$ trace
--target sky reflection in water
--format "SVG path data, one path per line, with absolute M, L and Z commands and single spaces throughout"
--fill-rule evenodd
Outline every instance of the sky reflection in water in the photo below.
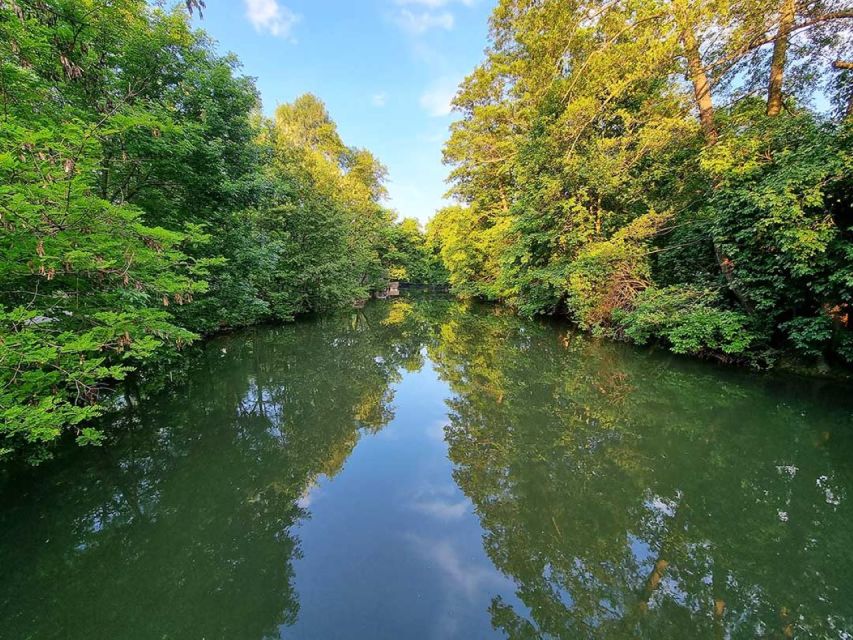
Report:
M 853 411 L 848 390 L 825 383 L 733 370 L 590 339 L 561 325 L 523 321 L 499 309 L 468 306 L 440 298 L 406 298 L 329 318 L 221 336 L 189 360 L 181 382 L 144 401 L 131 389 L 116 416 L 114 441 L 101 449 L 59 451 L 56 460 L 35 471 L 8 472 L 0 488 L 0 638 L 637 638 L 849 637 L 853 629 L 853 518 Z

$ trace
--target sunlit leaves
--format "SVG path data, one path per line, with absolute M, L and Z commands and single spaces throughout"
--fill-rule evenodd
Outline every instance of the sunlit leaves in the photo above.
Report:
M 490 44 L 483 61 L 463 82 L 454 103 L 460 116 L 445 149 L 452 195 L 468 206 L 440 211 L 432 225 L 455 292 L 505 301 L 525 315 L 565 313 L 588 329 L 639 340 L 638 325 L 676 350 L 763 359 L 769 349 L 786 349 L 805 342 L 790 332 L 792 327 L 832 324 L 832 332 L 813 331 L 803 354 L 845 357 L 851 331 L 849 305 L 850 179 L 848 127 L 791 102 L 780 117 L 766 117 L 767 100 L 745 96 L 767 86 L 768 54 L 779 37 L 780 8 L 754 2 L 629 2 L 504 0 L 494 9 Z M 787 59 L 785 94 L 809 100 L 817 88 L 802 79 L 823 76 L 828 66 L 804 74 L 803 64 L 850 44 L 835 15 L 839 4 L 796 5 L 798 38 Z M 685 299 L 672 308 L 672 317 L 665 325 L 641 319 L 651 307 L 633 308 L 638 294 L 649 304 L 675 285 L 704 299 L 699 307 Z M 654 217 L 654 211 L 669 211 L 671 219 L 649 238 L 626 243 L 634 224 Z
M 391 265 L 384 253 L 391 241 L 393 215 L 378 202 L 385 196 L 385 169 L 369 151 L 345 147 L 322 103 L 310 96 L 281 108 L 275 142 L 265 135 L 270 126 L 255 114 L 260 102 L 252 80 L 239 75 L 237 59 L 217 55 L 205 34 L 192 32 L 185 10 L 169 10 L 137 0 L 120 0 L 92 10 L 87 1 L 56 3 L 0 3 L 0 250 L 0 351 L 0 428 L 9 452 L 28 443 L 48 443 L 71 430 L 82 444 L 97 444 L 101 437 L 85 423 L 102 412 L 109 395 L 133 369 L 155 366 L 203 332 L 350 304 L 384 283 Z M 201 11 L 203 2 L 190 2 L 189 11 Z

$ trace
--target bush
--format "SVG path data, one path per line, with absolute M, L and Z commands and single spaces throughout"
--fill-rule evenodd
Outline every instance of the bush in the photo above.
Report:
M 715 292 L 708 290 L 701 291 L 680 287 L 648 288 L 636 296 L 633 310 L 614 312 L 614 321 L 623 335 L 634 342 L 644 344 L 656 339 L 664 340 L 674 352 L 682 354 L 742 356 L 759 340 L 759 336 L 750 329 L 748 317 L 740 312 L 718 308 L 717 296 Z

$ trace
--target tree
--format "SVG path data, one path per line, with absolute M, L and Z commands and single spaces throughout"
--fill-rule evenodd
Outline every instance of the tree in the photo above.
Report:
M 844 27 L 852 14 L 845 3 L 780 1 L 772 12 L 762 2 L 609 2 L 504 0 L 494 9 L 485 61 L 462 83 L 454 104 L 461 115 L 444 150 L 450 171 L 451 192 L 465 207 L 438 212 L 434 221 L 452 286 L 459 293 L 503 300 L 525 314 L 566 314 L 590 330 L 645 341 L 656 337 L 673 347 L 720 357 L 769 362 L 777 351 L 796 348 L 803 352 L 848 361 L 849 325 L 845 302 L 850 224 L 842 203 L 849 201 L 848 168 L 837 160 L 846 153 L 848 127 L 806 107 L 818 87 L 830 87 L 839 112 L 847 111 L 851 94 L 844 62 L 850 43 Z M 682 330 L 706 336 L 689 347 L 675 345 Z M 722 328 L 741 332 L 744 339 L 720 341 Z M 806 268 L 790 251 L 810 256 L 815 268 Z M 663 324 L 654 319 L 663 307 L 675 314 Z M 767 91 L 762 112 L 756 111 L 756 92 Z M 822 59 L 838 59 L 836 77 Z M 789 297 L 771 295 L 774 288 Z
M 144 131 L 152 138 L 159 135 L 157 120 L 135 108 L 133 102 L 141 88 L 132 86 L 123 93 L 98 94 L 102 62 L 86 48 L 96 37 L 118 41 L 114 21 L 125 12 L 144 13 L 139 2 L 116 3 L 90 23 L 81 20 L 82 8 L 72 5 L 66 13 L 52 11 L 50 5 L 1 6 L 3 112 L 0 205 L 4 233 L 0 242 L 0 279 L 2 295 L 0 346 L 0 424 L 6 453 L 22 443 L 45 443 L 56 439 L 67 427 L 72 429 L 81 443 L 98 442 L 101 433 L 86 423 L 102 411 L 101 401 L 110 382 L 124 377 L 135 365 L 149 359 L 167 344 L 181 347 L 196 336 L 175 322 L 167 307 L 188 302 L 205 290 L 206 261 L 187 255 L 192 243 L 206 239 L 197 227 L 187 226 L 181 232 L 147 224 L 142 209 L 125 201 L 104 198 L 99 188 L 100 162 L 109 139 Z M 148 24 L 144 17 L 124 25 L 130 29 L 143 29 Z
M 387 285 L 389 240 L 394 231 L 393 213 L 383 206 L 387 171 L 369 151 L 345 146 L 322 102 L 310 95 L 280 108 L 273 122 L 261 116 L 258 92 L 234 56 L 219 56 L 205 33 L 191 31 L 188 13 L 205 7 L 199 0 L 169 11 L 141 0 L 17 2 L 0 2 L 0 194 L 0 406 L 0 454 L 22 452 L 37 460 L 50 453 L 46 446 L 67 432 L 83 443 L 100 442 L 103 434 L 90 421 L 105 410 L 113 390 L 132 372 L 152 372 L 174 360 L 176 351 L 207 332 L 347 305 Z

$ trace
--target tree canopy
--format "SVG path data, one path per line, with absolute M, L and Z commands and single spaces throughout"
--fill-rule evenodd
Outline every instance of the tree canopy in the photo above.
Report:
M 385 203 L 387 170 L 369 151 L 346 146 L 324 104 L 311 94 L 279 107 L 272 119 L 263 116 L 253 80 L 241 74 L 237 58 L 219 55 L 205 32 L 190 29 L 188 11 L 201 11 L 205 3 L 195 1 L 171 10 L 139 0 L 4 0 L 0 5 L 0 281 L 0 455 L 25 450 L 35 461 L 45 453 L 42 446 L 70 430 L 81 443 L 97 443 L 102 435 L 90 425 L 117 382 L 141 367 L 161 366 L 178 350 L 205 333 L 345 306 L 385 286 L 390 277 L 406 267 L 425 279 L 437 263 L 421 232 L 409 222 L 399 223 Z
M 429 226 L 457 294 L 505 301 L 526 315 L 564 313 L 589 330 L 638 342 L 661 341 L 675 351 L 769 364 L 791 350 L 804 357 L 853 363 L 853 335 L 849 318 L 853 289 L 853 219 L 850 215 L 852 107 L 849 31 L 853 9 L 847 2 L 780 0 L 771 5 L 753 0 L 565 1 L 501 0 L 492 14 L 490 45 L 481 64 L 464 80 L 453 103 L 459 116 L 444 151 L 451 193 L 460 204 L 440 211 Z

